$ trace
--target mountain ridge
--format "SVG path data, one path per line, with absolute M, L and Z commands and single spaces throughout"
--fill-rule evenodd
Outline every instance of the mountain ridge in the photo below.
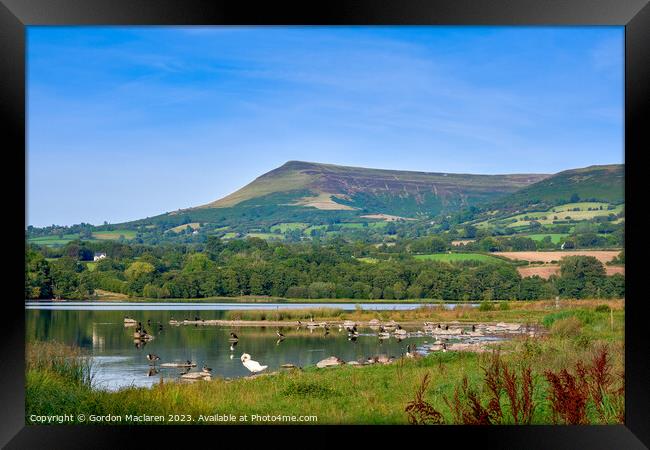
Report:
M 189 209 L 208 208 L 226 208 L 235 206 L 252 199 L 279 192 L 310 191 L 314 195 L 297 198 L 293 206 L 310 206 L 318 209 L 337 210 L 361 209 L 355 200 L 355 196 L 363 196 L 413 197 L 416 204 L 427 204 L 426 196 L 438 198 L 443 206 L 453 203 L 462 204 L 501 194 L 506 194 L 551 176 L 551 174 L 526 173 L 516 174 L 468 174 L 380 169 L 291 160 L 281 166 L 263 174 L 236 191 L 220 199 Z

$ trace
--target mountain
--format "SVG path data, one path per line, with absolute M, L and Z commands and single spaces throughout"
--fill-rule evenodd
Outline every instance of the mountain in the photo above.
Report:
M 555 205 L 577 200 L 597 200 L 613 203 L 623 203 L 623 165 L 592 166 L 564 171 L 553 175 L 543 174 L 521 174 L 485 175 L 387 170 L 298 161 L 291 161 L 262 175 L 240 189 L 222 198 L 204 205 L 180 210 L 125 224 L 129 226 L 153 225 L 158 229 L 178 231 L 180 225 L 189 225 L 193 229 L 199 227 L 205 232 L 218 231 L 222 233 L 269 233 L 279 226 L 310 230 L 315 226 L 340 223 L 359 226 L 370 222 L 430 218 L 443 213 L 449 213 L 462 210 L 469 206 L 479 206 L 485 215 L 491 211 L 498 216 L 539 204 Z
M 624 165 L 619 164 L 611 165 L 596 165 L 582 168 L 563 171 L 521 189 L 512 194 L 502 197 L 493 203 L 502 207 L 517 207 L 540 203 L 547 203 L 551 204 L 566 203 L 578 199 L 583 201 L 592 200 L 613 203 L 624 203 Z
M 480 175 L 405 171 L 376 169 L 297 161 L 291 161 L 259 177 L 239 190 L 223 198 L 194 209 L 227 208 L 267 204 L 275 198 L 281 202 L 276 206 L 296 206 L 328 211 L 355 211 L 366 214 L 388 214 L 413 218 L 419 214 L 434 215 L 444 210 L 481 203 L 516 191 L 549 176 L 544 174 Z

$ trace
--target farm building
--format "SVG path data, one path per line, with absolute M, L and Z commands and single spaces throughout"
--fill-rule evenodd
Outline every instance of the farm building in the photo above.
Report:
M 104 252 L 100 253 L 95 253 L 94 256 L 93 261 L 95 261 L 95 262 L 100 260 L 106 258 L 106 253 L 102 253 Z

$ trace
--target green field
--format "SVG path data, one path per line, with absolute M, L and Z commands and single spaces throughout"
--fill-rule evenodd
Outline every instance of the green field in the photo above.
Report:
M 112 230 L 110 231 L 100 231 L 92 233 L 93 238 L 99 240 L 116 240 L 120 238 L 120 236 L 124 236 L 125 239 L 135 239 L 137 232 L 133 230 Z
M 41 245 L 48 245 L 53 246 L 64 245 L 73 240 L 79 239 L 79 234 L 66 234 L 62 237 L 56 236 L 46 236 L 34 238 L 30 238 L 29 241 L 31 243 Z
M 309 226 L 309 224 L 304 222 L 289 222 L 285 223 L 281 223 L 274 225 L 269 229 L 274 233 L 277 229 L 282 233 L 286 233 L 287 231 L 298 230 L 303 230 Z
M 272 240 L 280 240 L 284 239 L 284 236 L 279 234 L 267 233 L 249 233 L 245 236 L 248 238 L 256 238 Z
M 447 262 L 466 261 L 475 261 L 491 263 L 507 263 L 499 258 L 497 258 L 487 255 L 476 253 L 439 253 L 435 254 L 414 255 L 414 258 L 420 260 L 430 260 Z
M 526 237 L 532 239 L 536 241 L 542 241 L 546 236 L 550 236 L 552 243 L 557 244 L 562 242 L 570 234 L 566 233 L 544 233 L 542 234 L 535 234 L 523 236 L 521 237 Z
M 599 216 L 607 216 L 610 214 L 618 214 L 623 210 L 624 205 L 617 205 L 612 209 L 607 209 L 611 204 L 600 202 L 578 202 L 576 203 L 569 203 L 539 212 L 528 212 L 500 218 L 490 219 L 474 224 L 481 229 L 490 226 L 499 226 L 516 229 L 527 227 L 533 219 L 543 225 L 552 225 L 555 220 L 570 220 L 579 221 L 592 219 Z
M 327 225 L 314 225 L 309 227 L 304 230 L 304 233 L 308 235 L 314 230 L 325 230 L 327 227 Z

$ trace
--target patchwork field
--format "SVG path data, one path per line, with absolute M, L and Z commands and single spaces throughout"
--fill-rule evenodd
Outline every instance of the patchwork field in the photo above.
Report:
M 542 265 L 544 266 L 522 267 L 518 267 L 517 269 L 519 273 L 522 277 L 529 277 L 537 275 L 542 278 L 547 279 L 552 275 L 559 275 L 560 269 L 559 265 Z M 606 272 L 608 276 L 610 276 L 618 273 L 619 274 L 624 275 L 625 273 L 624 267 L 620 266 L 605 266 Z
M 561 221 L 568 220 L 579 221 L 592 219 L 599 216 L 607 216 L 610 214 L 619 214 L 623 209 L 625 205 L 617 205 L 610 209 L 610 204 L 598 202 L 578 202 L 576 203 L 570 203 L 555 207 L 546 211 L 536 212 L 530 212 L 499 218 L 491 219 L 475 224 L 478 228 L 484 228 L 490 226 L 504 226 L 510 228 L 515 228 L 529 225 L 531 221 L 536 221 L 543 225 L 552 225 L 554 221 Z
M 620 250 L 607 251 L 593 250 L 595 251 L 585 250 L 580 251 L 550 251 L 546 252 L 542 251 L 506 252 L 495 252 L 494 255 L 496 255 L 515 260 L 533 261 L 538 262 L 549 263 L 553 261 L 559 261 L 562 257 L 569 256 L 591 256 L 595 257 L 604 264 L 613 259 L 620 253 Z

